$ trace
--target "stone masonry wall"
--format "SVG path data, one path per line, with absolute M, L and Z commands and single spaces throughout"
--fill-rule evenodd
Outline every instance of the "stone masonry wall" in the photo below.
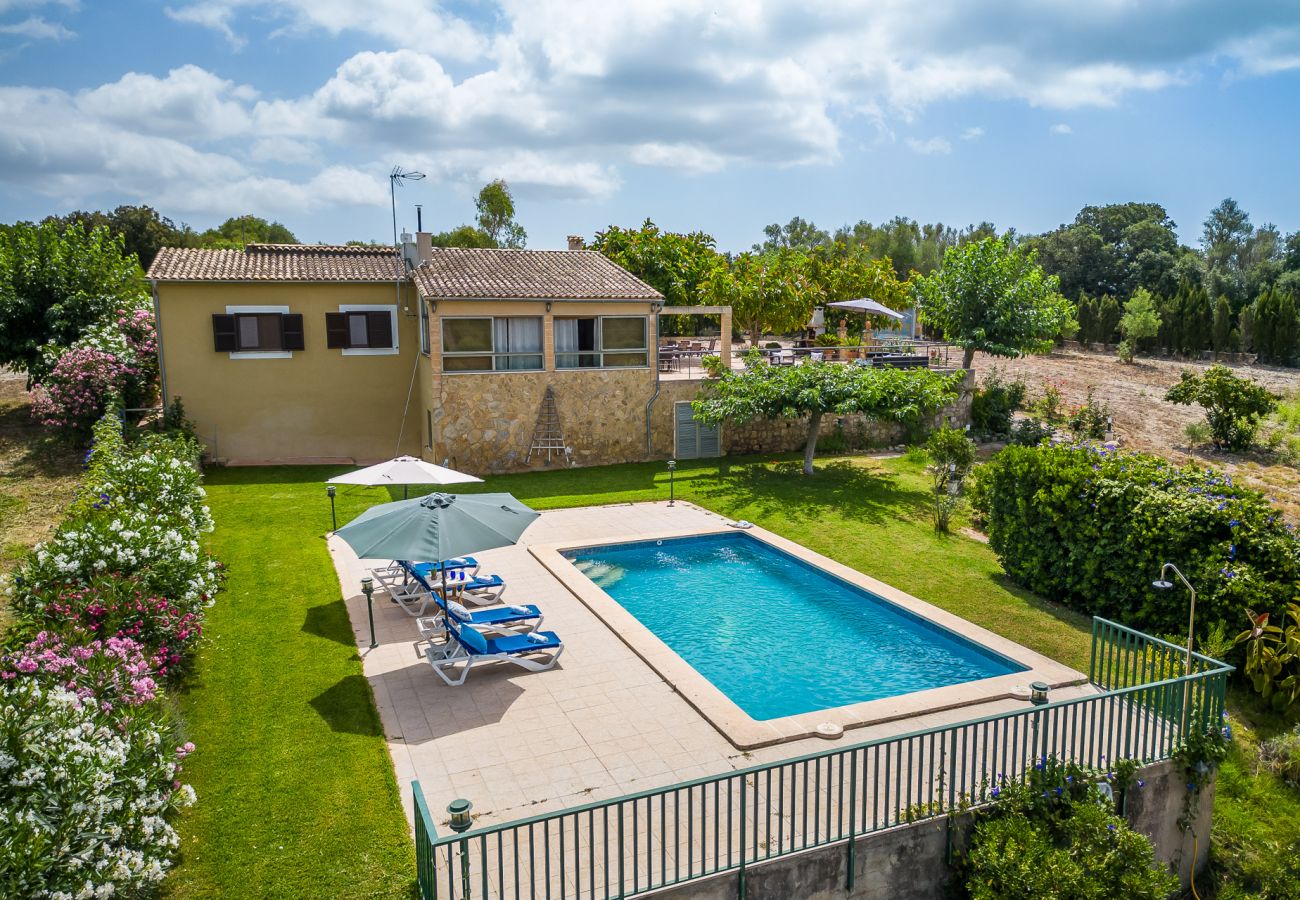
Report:
M 544 465 L 536 460 L 525 462 L 547 385 L 553 387 L 564 440 L 573 450 L 574 465 L 597 465 L 645 459 L 645 405 L 653 390 L 653 372 L 646 369 L 502 373 L 478 375 L 444 375 L 436 380 L 432 412 L 434 434 L 432 457 L 439 462 L 447 458 L 454 467 L 474 473 L 515 471 Z M 565 459 L 554 457 L 551 466 L 565 466 Z
M 435 376 L 431 399 L 434 439 L 430 458 L 473 473 L 516 471 L 544 466 L 545 456 L 525 462 L 547 384 L 553 386 L 565 442 L 573 449 L 572 464 L 582 466 L 646 460 L 646 404 L 655 391 L 654 372 L 645 369 L 584 370 Z M 730 455 L 799 451 L 806 440 L 807 419 L 723 424 L 722 451 Z M 707 381 L 663 380 L 651 411 L 651 459 L 667 459 L 675 453 L 675 403 L 694 400 Z M 846 449 L 870 449 L 902 443 L 906 435 L 902 425 L 870 421 L 861 415 L 824 416 L 819 441 L 843 429 Z M 963 427 L 969 420 L 972 386 L 969 377 L 958 400 L 927 421 L 926 425 Z M 549 465 L 568 465 L 559 455 Z

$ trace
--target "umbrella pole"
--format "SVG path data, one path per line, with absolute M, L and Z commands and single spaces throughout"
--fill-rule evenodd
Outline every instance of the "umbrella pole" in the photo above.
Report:
M 408 499 L 409 495 L 409 486 L 404 484 L 403 487 L 404 488 L 403 499 Z

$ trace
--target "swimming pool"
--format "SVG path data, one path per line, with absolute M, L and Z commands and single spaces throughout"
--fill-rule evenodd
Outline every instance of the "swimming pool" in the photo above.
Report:
M 1027 671 L 1026 667 L 745 533 L 733 532 L 564 550 L 563 556 L 752 718 L 763 721 Z

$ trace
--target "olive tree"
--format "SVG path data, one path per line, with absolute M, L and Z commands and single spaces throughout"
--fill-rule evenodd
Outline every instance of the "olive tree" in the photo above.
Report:
M 1227 366 L 1215 365 L 1200 373 L 1182 371 L 1179 383 L 1170 388 L 1164 400 L 1182 405 L 1199 404 L 1204 408 L 1214 442 L 1221 448 L 1244 449 L 1252 444 L 1261 418 L 1276 410 L 1279 396 L 1252 379 L 1237 377 Z
M 1050 352 L 1056 339 L 1074 320 L 1073 305 L 1060 294 L 1058 277 L 1047 275 L 1037 262 L 1035 252 L 1024 253 L 1012 246 L 1009 238 L 989 237 L 947 249 L 940 269 L 913 282 L 913 291 L 921 321 L 941 330 L 945 339 L 964 348 L 963 368 L 970 369 L 976 350 L 1005 358 Z
M 812 474 L 816 444 L 823 416 L 859 413 L 878 421 L 913 422 L 954 400 L 965 373 L 942 374 L 925 369 L 866 368 L 812 360 L 796 366 L 773 366 L 751 354 L 748 368 L 741 371 L 725 371 L 719 379 L 709 382 L 702 395 L 692 403 L 696 418 L 708 424 L 718 424 L 726 420 L 741 422 L 763 419 L 808 417 L 803 473 Z

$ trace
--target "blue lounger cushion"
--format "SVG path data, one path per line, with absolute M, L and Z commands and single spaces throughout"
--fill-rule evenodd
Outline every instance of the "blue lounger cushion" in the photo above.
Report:
M 457 604 L 448 604 L 447 612 L 458 622 L 476 625 L 494 625 L 525 621 L 542 617 L 540 610 L 536 605 L 530 604 L 518 607 L 501 607 L 479 610 L 471 612 L 466 609 L 463 615 L 460 610 L 465 609 Z
M 415 576 L 427 576 L 435 573 L 439 573 L 445 568 L 449 573 L 455 570 L 470 568 L 477 568 L 479 564 L 476 559 L 470 556 L 466 556 L 443 561 L 439 563 L 431 562 L 418 562 L 414 563 L 398 561 Z
M 549 631 L 532 633 L 536 638 L 526 635 L 511 635 L 488 639 L 484 639 L 487 646 L 486 652 L 493 653 L 517 654 L 561 647 L 562 642 L 557 633 Z M 461 629 L 462 633 L 473 629 Z
M 471 654 L 485 655 L 489 653 L 489 642 L 481 633 L 470 627 L 460 627 L 455 632 L 459 640 Z
M 488 589 L 503 586 L 505 581 L 497 574 L 486 576 L 476 575 L 471 577 L 465 576 L 463 572 L 448 572 L 447 586 L 456 590 L 464 590 L 471 591 Z M 452 577 L 453 574 L 460 577 Z

